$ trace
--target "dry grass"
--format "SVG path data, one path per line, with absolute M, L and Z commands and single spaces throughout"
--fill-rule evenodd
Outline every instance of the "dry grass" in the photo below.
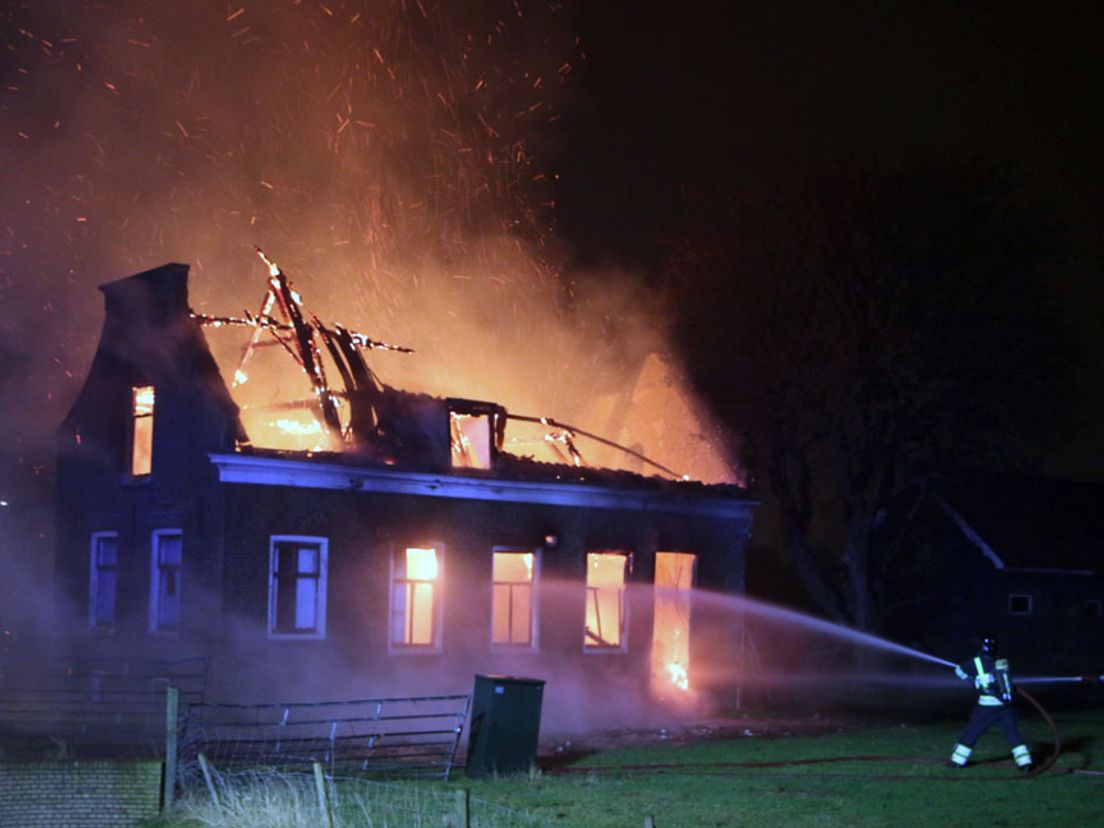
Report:
M 170 814 L 152 823 L 151 828 L 322 828 L 444 828 L 455 824 L 453 818 L 459 786 L 442 783 L 392 783 L 354 778 L 329 779 L 326 784 L 328 813 L 320 807 L 313 777 L 307 774 L 271 771 L 238 775 L 218 774 L 217 805 L 203 786 L 192 787 L 178 797 Z M 472 828 L 533 828 L 540 823 L 526 812 L 479 800 L 472 800 L 470 806 Z

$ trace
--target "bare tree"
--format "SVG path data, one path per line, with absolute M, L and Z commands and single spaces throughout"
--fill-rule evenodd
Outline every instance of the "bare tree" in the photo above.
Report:
M 1041 298 L 1039 270 L 1054 248 L 1041 220 L 1012 207 L 992 178 L 973 171 L 923 169 L 891 175 L 833 175 L 749 209 L 726 201 L 699 202 L 687 210 L 687 229 L 674 233 L 664 283 L 674 314 L 675 335 L 700 390 L 742 439 L 748 468 L 769 487 L 783 520 L 786 551 L 797 576 L 823 613 L 866 629 L 879 628 L 878 586 L 895 537 L 884 525 L 887 504 L 905 494 L 919 498 L 928 480 L 971 465 L 1013 462 L 1028 457 L 1050 424 L 1063 346 Z M 830 550 L 816 549 L 810 532 L 815 519 L 837 527 Z

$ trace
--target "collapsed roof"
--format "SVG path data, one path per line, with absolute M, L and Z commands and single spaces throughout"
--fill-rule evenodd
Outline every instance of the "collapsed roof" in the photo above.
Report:
M 300 368 L 311 385 L 312 398 L 282 405 L 299 406 L 310 410 L 326 435 L 316 453 L 339 455 L 353 461 L 410 467 L 441 466 L 447 456 L 449 468 L 493 470 L 528 476 L 554 476 L 562 478 L 569 467 L 572 478 L 586 467 L 589 477 L 633 477 L 610 469 L 589 468 L 579 447 L 580 438 L 633 458 L 639 467 L 679 480 L 686 477 L 638 451 L 602 436 L 545 417 L 513 414 L 497 403 L 412 393 L 385 384 L 367 363 L 364 353 L 379 350 L 410 354 L 413 348 L 386 343 L 338 324 L 327 324 L 306 308 L 303 299 L 281 268 L 257 247 L 257 253 L 268 269 L 268 280 L 259 312 L 236 317 L 191 314 L 202 326 L 236 326 L 251 329 L 234 371 L 234 387 L 248 380 L 249 363 L 261 345 L 278 345 Z M 503 451 L 507 425 L 532 424 L 542 427 L 544 442 L 559 462 L 549 463 Z

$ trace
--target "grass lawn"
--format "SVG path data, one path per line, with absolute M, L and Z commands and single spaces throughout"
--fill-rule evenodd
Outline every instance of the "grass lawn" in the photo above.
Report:
M 660 743 L 646 747 L 606 750 L 560 767 L 510 777 L 471 779 L 459 774 L 449 782 L 385 784 L 338 780 L 334 828 L 440 828 L 458 789 L 470 790 L 472 828 L 536 828 L 541 825 L 580 828 L 642 828 L 646 816 L 654 817 L 656 828 L 731 828 L 735 826 L 1078 826 L 1104 825 L 1104 710 L 1057 713 L 1063 751 L 1057 762 L 1045 772 L 1031 777 L 1018 773 L 1000 733 L 989 732 L 978 745 L 969 768 L 959 771 L 943 766 L 963 722 L 854 729 L 817 736 L 735 737 L 685 744 Z M 220 808 L 214 812 L 203 789 L 189 790 L 172 814 L 150 823 L 158 828 L 276 826 L 322 826 L 311 779 L 278 777 L 225 792 Z M 1047 762 L 1054 746 L 1050 731 L 1037 717 L 1026 715 L 1020 724 L 1038 763 Z
M 978 763 L 962 771 L 943 767 L 962 722 L 934 725 L 890 727 L 812 737 L 750 738 L 610 751 L 597 754 L 568 767 L 566 772 L 483 780 L 459 778 L 449 784 L 470 787 L 472 797 L 527 811 L 541 823 L 586 828 L 643 826 L 645 814 L 654 816 L 657 828 L 696 826 L 890 826 L 913 825 L 1104 826 L 1104 775 L 1074 774 L 1071 770 L 1104 772 L 1104 711 L 1059 714 L 1055 717 L 1063 742 L 1063 753 L 1051 769 L 1040 776 L 1025 778 L 1016 772 L 1004 739 L 996 732 L 987 733 L 973 754 Z M 1040 763 L 1052 750 L 1050 731 L 1043 723 L 1025 716 L 1023 732 Z

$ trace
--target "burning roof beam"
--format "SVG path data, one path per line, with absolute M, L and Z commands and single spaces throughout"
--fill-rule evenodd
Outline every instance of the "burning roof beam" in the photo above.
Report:
M 306 313 L 301 298 L 279 266 L 257 246 L 256 251 L 269 270 L 268 285 L 260 312 L 254 315 L 246 311 L 244 317 L 191 314 L 198 324 L 215 327 L 227 325 L 251 327 L 253 331 L 234 374 L 233 387 L 248 381 L 246 367 L 256 348 L 266 344 L 260 339 L 266 332 L 293 357 L 307 375 L 315 395 L 315 405 L 320 409 L 322 421 L 336 441 L 343 442 L 346 436 L 337 409 L 337 398 L 343 397 L 351 401 L 349 431 L 355 437 L 370 433 L 377 421 L 371 401 L 381 392 L 380 383 L 357 349 L 363 348 L 412 353 L 413 349 L 381 342 L 361 333 L 350 331 L 338 324 L 329 329 L 315 315 Z M 321 338 L 345 385 L 344 393 L 336 392 L 330 387 L 315 336 L 316 331 Z M 280 319 L 273 315 L 274 309 L 279 311 Z
M 557 421 L 551 418 L 520 415 L 508 413 L 509 419 L 524 422 L 536 423 L 559 430 L 556 434 L 549 434 L 549 442 L 560 443 L 566 446 L 576 466 L 582 465 L 582 458 L 573 443 L 575 436 L 582 436 L 623 452 L 677 479 L 688 479 L 685 475 L 681 475 L 675 471 L 630 448 L 596 434 Z

